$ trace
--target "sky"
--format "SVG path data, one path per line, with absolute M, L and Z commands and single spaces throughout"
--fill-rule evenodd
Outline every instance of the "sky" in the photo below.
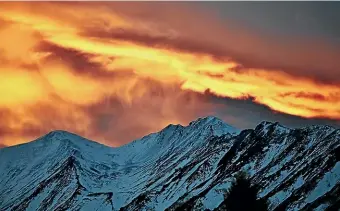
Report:
M 157 132 L 169 124 L 180 124 L 185 125 L 199 117 L 213 115 L 240 129 L 253 128 L 263 120 L 278 122 L 290 127 L 299 127 L 315 124 L 324 124 L 340 127 L 340 29 L 336 26 L 340 21 L 340 2 L 53 2 L 0 2 L 0 147 L 10 146 L 31 141 L 53 130 L 66 130 L 113 147 L 119 146 L 153 132 Z

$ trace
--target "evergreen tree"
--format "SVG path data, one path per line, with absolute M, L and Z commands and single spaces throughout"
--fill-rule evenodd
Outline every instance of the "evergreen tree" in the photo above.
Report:
M 228 211 L 268 211 L 268 206 L 266 200 L 262 199 L 257 199 L 257 195 L 259 190 L 259 186 L 255 185 L 251 185 L 250 179 L 245 172 L 242 172 L 237 174 L 235 179 L 227 193 L 225 199 L 221 208 Z

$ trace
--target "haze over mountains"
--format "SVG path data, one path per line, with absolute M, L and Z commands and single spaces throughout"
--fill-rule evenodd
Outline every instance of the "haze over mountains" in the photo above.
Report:
M 235 173 L 243 170 L 249 173 L 253 182 L 262 186 L 259 197 L 268 199 L 270 203 L 270 210 L 338 210 L 340 206 L 340 129 L 322 125 L 291 129 L 283 126 L 278 123 L 262 122 L 254 129 L 240 131 L 215 117 L 210 116 L 195 120 L 187 126 L 177 125 L 170 125 L 159 132 L 154 133 L 117 148 L 108 147 L 65 131 L 54 131 L 30 143 L 0 149 L 0 210 L 174 210 L 210 210 L 219 209 L 225 191 L 230 185 Z

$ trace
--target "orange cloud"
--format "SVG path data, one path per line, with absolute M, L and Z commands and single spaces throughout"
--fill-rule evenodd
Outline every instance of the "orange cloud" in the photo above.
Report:
M 134 109 L 119 117 L 123 122 L 134 117 L 136 123 L 143 124 L 145 120 L 137 118 L 143 111 L 155 122 L 149 121 L 139 135 L 156 130 L 172 122 L 184 123 L 194 116 L 194 112 L 186 115 L 174 112 L 174 102 L 179 103 L 185 102 L 189 92 L 204 93 L 208 90 L 216 96 L 240 99 L 250 96 L 254 97 L 254 102 L 268 106 L 275 111 L 308 118 L 321 117 L 340 120 L 340 87 L 337 83 L 333 84 L 319 83 L 307 75 L 302 77 L 297 77 L 284 69 L 266 69 L 267 65 L 260 68 L 246 67 L 232 52 L 238 55 L 248 48 L 239 41 L 244 41 L 254 47 L 261 48 L 256 37 L 240 34 L 241 39 L 229 33 L 229 39 L 221 40 L 220 34 L 226 34 L 226 30 L 213 21 L 209 27 L 217 36 L 216 41 L 211 40 L 212 34 L 208 29 L 189 25 L 197 21 L 186 13 L 186 7 L 170 6 L 169 11 L 178 11 L 183 20 L 177 18 L 171 19 L 169 13 L 159 14 L 159 19 L 149 16 L 144 16 L 125 4 L 114 3 L 96 7 L 88 3 L 64 4 L 56 3 L 1 3 L 0 12 L 0 19 L 9 24 L 0 28 L 0 49 L 3 55 L 0 62 L 0 109 L 11 110 L 11 115 L 8 119 L 8 128 L 14 135 L 5 135 L 4 145 L 11 145 L 24 142 L 33 136 L 27 135 L 25 141 L 21 132 L 29 124 L 39 129 L 37 133 L 55 129 L 67 129 L 95 139 L 99 138 L 103 142 L 113 145 L 122 144 L 119 140 L 110 140 L 93 130 L 95 120 L 89 114 L 89 109 L 101 118 L 104 114 L 94 105 L 116 99 L 126 108 L 140 105 L 154 109 L 159 107 L 158 116 L 152 115 L 152 110 Z M 162 84 L 169 96 L 159 98 L 149 94 L 162 88 L 157 84 Z M 320 67 L 327 69 L 337 67 L 338 63 L 326 58 Z M 288 55 L 293 62 L 285 67 L 300 68 L 300 62 Z M 196 98 L 190 106 L 194 107 L 197 101 L 203 109 L 209 107 Z M 151 6 L 143 3 L 143 11 L 149 11 Z M 199 18 L 205 22 L 216 20 L 213 18 Z M 314 95 L 300 95 L 307 90 Z M 103 120 L 99 125 L 108 125 L 103 123 L 112 120 Z M 127 134 L 124 127 L 119 133 Z M 322 50 L 333 55 L 334 51 Z M 253 51 L 250 51 L 249 57 L 253 57 Z M 173 86 L 180 88 L 173 92 Z M 304 63 L 309 59 L 301 58 Z M 48 123 L 48 119 L 52 119 L 53 123 Z M 235 37 L 235 45 L 231 39 Z M 267 52 L 273 52 L 271 47 Z M 315 58 L 314 54 L 308 58 Z

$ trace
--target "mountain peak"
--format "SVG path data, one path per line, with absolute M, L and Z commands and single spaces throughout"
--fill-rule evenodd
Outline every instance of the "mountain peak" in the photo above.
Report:
M 222 122 L 224 121 L 214 116 L 207 116 L 205 117 L 201 117 L 189 123 L 189 126 L 192 125 L 203 123 L 212 122 L 210 123 L 217 122 L 221 122 L 225 124 L 226 123 Z
M 280 124 L 278 122 L 274 122 L 268 121 L 264 120 L 266 121 L 262 121 L 257 125 L 260 126 L 267 126 Z
M 49 132 L 45 135 L 54 136 L 59 136 L 72 135 L 76 135 L 72 133 L 65 130 L 53 130 Z
M 52 131 L 51 131 L 45 135 L 37 139 L 36 141 L 39 142 L 47 144 L 56 144 L 61 143 L 64 145 L 71 146 L 75 147 L 76 145 L 80 147 L 84 145 L 99 146 L 106 146 L 102 144 L 88 139 L 74 133 L 63 130 L 54 130 Z
M 48 133 L 40 138 L 38 139 L 51 140 L 55 141 L 58 140 L 62 140 L 69 139 L 82 138 L 82 137 L 73 133 L 63 130 L 53 130 Z
M 271 131 L 275 131 L 279 133 L 283 133 L 291 131 L 290 130 L 290 129 L 280 124 L 278 123 L 280 122 L 276 122 L 262 121 L 261 123 L 256 126 L 255 130 L 256 132 L 264 135 Z
M 52 130 L 46 134 L 62 135 L 66 136 L 64 135 L 76 136 L 80 136 L 75 133 L 65 130 L 59 129 L 55 129 L 57 130 Z
M 188 127 L 194 128 L 207 127 L 208 127 L 213 131 L 214 135 L 220 136 L 221 135 L 228 133 L 236 135 L 237 134 L 241 131 L 240 130 L 226 123 L 222 120 L 214 116 L 205 116 L 207 117 L 203 117 L 199 118 L 196 120 L 189 123 Z
M 162 130 L 160 131 L 162 131 L 170 129 L 183 128 L 183 126 L 179 124 L 174 125 L 176 124 L 170 124 L 167 126 Z

